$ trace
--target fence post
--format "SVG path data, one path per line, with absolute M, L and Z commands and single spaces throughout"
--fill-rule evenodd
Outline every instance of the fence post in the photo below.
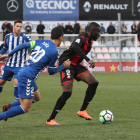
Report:
M 121 37 L 119 35 L 119 69 L 121 73 L 122 71 L 122 67 L 121 54 Z M 118 13 L 118 28 L 119 30 L 118 31 L 120 35 L 121 33 L 121 13 Z

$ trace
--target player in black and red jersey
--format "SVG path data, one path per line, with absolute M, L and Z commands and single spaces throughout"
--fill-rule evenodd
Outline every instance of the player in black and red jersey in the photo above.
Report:
M 91 49 L 92 47 L 92 40 L 96 41 L 99 38 L 100 34 L 100 25 L 94 22 L 93 22 L 89 24 L 89 27 L 87 33 L 81 33 L 72 43 L 68 50 L 64 51 L 62 55 L 60 56 L 59 61 L 59 65 L 61 65 L 65 60 L 70 59 L 71 63 L 70 67 L 67 69 L 65 69 L 60 72 L 61 80 L 61 84 L 63 89 L 63 93 L 62 94 L 57 101 L 53 111 L 50 117 L 46 122 L 47 125 L 60 125 L 55 121 L 55 117 L 57 114 L 63 107 L 66 103 L 67 99 L 71 96 L 72 92 L 74 78 L 75 79 L 78 81 L 82 81 L 88 84 L 88 88 L 87 88 L 85 97 L 83 103 L 82 107 L 81 107 L 80 111 L 77 112 L 77 115 L 84 118 L 88 120 L 92 120 L 92 119 L 87 113 L 86 108 L 93 98 L 96 92 L 96 88 L 97 88 L 99 82 L 97 80 L 88 70 L 88 69 L 80 64 L 83 60 L 84 59 L 91 65 L 89 66 L 93 68 L 95 67 L 95 63 L 86 56 Z

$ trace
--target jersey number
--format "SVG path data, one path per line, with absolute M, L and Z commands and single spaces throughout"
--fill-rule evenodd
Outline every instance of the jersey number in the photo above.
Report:
M 31 57 L 30 55 L 30 60 L 31 60 L 35 63 L 39 61 L 45 54 L 45 50 L 43 48 L 42 50 L 40 46 L 36 46 L 34 50 L 36 52 L 32 52 Z

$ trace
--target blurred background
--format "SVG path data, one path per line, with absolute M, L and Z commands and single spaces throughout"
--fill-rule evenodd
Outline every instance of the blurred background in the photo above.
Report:
M 88 28 L 88 24 L 91 22 L 97 22 L 101 27 L 101 36 L 98 40 L 93 42 L 91 53 L 91 59 L 97 62 L 114 62 L 108 67 L 112 67 L 113 64 L 116 68 L 114 72 L 122 71 L 126 69 L 126 71 L 134 72 L 140 71 L 139 61 L 138 57 L 140 52 L 140 0 L 105 0 L 107 1 L 101 0 L 53 0 L 0 0 L 0 44 L 2 49 L 6 34 L 13 32 L 13 27 L 14 20 L 19 19 L 23 20 L 23 27 L 22 32 L 29 35 L 33 41 L 40 38 L 45 39 L 50 39 L 50 33 L 52 28 L 59 26 L 63 29 L 64 33 L 64 38 L 60 48 L 59 47 L 60 54 L 66 49 L 70 46 L 71 42 L 76 38 L 76 36 L 82 32 L 86 32 Z M 112 72 L 112 69 L 106 67 L 109 63 L 105 65 L 101 63 L 97 63 L 97 68 L 93 69 L 98 72 Z M 122 64 L 124 62 L 128 62 L 128 68 L 123 68 L 126 63 Z

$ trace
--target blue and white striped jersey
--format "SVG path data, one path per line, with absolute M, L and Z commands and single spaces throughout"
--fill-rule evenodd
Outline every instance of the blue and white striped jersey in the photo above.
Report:
M 29 36 L 26 35 L 22 33 L 21 32 L 20 36 L 16 37 L 15 38 L 14 33 L 11 33 L 7 35 L 5 39 L 5 43 L 3 48 L 7 50 L 7 53 L 11 52 L 11 51 L 19 45 L 23 43 L 31 41 L 31 38 L 30 40 Z M 15 67 L 23 67 L 25 63 L 26 58 L 27 60 L 28 53 L 28 49 L 23 49 L 19 51 L 18 52 L 13 54 L 5 64 L 6 66 Z

